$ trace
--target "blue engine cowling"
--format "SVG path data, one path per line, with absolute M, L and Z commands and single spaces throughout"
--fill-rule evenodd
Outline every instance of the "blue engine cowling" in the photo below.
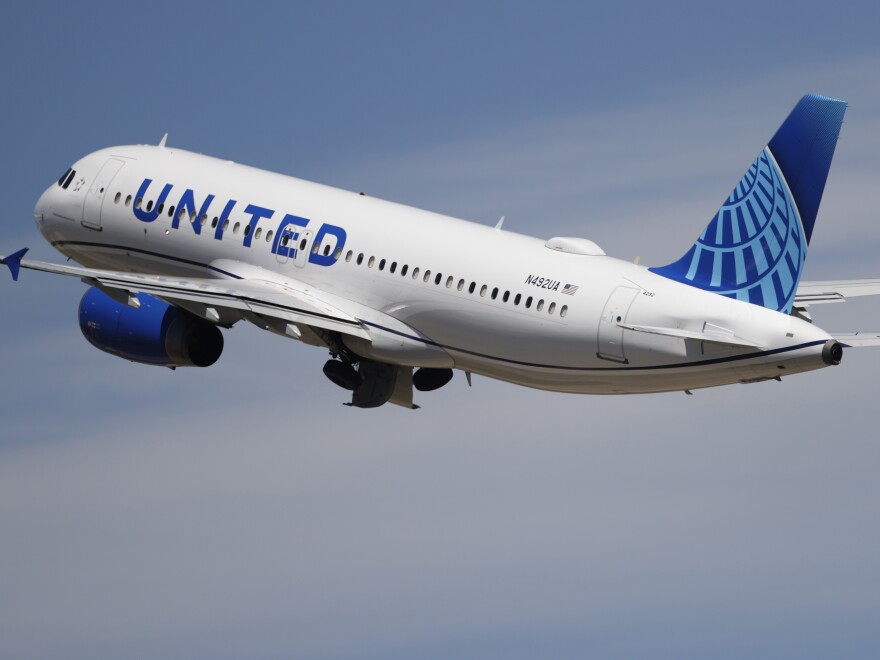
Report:
M 80 329 L 87 340 L 95 347 L 110 354 L 136 362 L 153 365 L 173 367 L 182 366 L 210 366 L 220 357 L 224 345 L 222 333 L 216 326 L 189 313 L 143 293 L 139 294 L 140 308 L 134 308 L 116 301 L 93 286 L 84 294 L 79 307 Z

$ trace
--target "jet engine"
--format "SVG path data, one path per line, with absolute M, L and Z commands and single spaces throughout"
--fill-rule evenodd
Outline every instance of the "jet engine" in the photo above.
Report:
M 98 349 L 134 362 L 168 367 L 187 366 L 207 367 L 215 363 L 222 353 L 224 343 L 222 334 L 216 326 L 189 313 L 146 294 L 138 294 L 139 307 L 133 307 L 117 301 L 93 286 L 84 295 L 79 306 L 80 329 L 87 340 Z

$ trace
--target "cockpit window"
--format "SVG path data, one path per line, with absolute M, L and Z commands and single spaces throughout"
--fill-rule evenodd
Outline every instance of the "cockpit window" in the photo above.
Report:
M 58 183 L 62 188 L 66 190 L 69 186 L 76 173 L 71 167 L 61 178 Z

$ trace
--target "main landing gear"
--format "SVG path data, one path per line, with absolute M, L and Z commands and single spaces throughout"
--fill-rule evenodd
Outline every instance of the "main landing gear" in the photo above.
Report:
M 412 369 L 366 359 L 359 359 L 355 362 L 343 358 L 327 360 L 323 368 L 324 375 L 338 386 L 353 393 L 351 403 L 347 404 L 355 407 L 368 408 L 378 407 L 389 401 L 408 407 L 418 407 L 412 405 L 412 388 L 424 392 L 436 390 L 449 382 L 453 376 L 453 369 L 421 368 L 412 373 Z
M 332 382 L 343 389 L 351 391 L 355 390 L 361 381 L 360 377 L 352 364 L 341 360 L 330 359 L 326 362 L 323 368 L 324 375 Z

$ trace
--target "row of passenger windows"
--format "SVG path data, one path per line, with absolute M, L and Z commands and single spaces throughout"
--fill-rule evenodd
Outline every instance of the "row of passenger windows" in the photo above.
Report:
M 455 287 L 457 291 L 462 292 L 466 289 L 468 294 L 474 294 L 477 290 L 477 284 L 474 280 L 468 284 L 465 279 L 456 279 L 452 275 L 445 278 L 442 273 L 432 274 L 431 270 L 421 271 L 419 267 L 415 267 L 410 271 L 409 265 L 402 265 L 399 269 L 400 276 L 405 277 L 409 273 L 413 280 L 421 280 L 425 283 L 433 282 L 437 287 L 445 283 L 445 287 L 449 289 Z M 525 297 L 520 293 L 513 294 L 508 290 L 502 291 L 496 286 L 489 291 L 489 285 L 483 283 L 479 289 L 479 296 L 484 297 L 488 296 L 493 300 L 500 299 L 504 303 L 510 302 L 517 307 L 522 303 L 527 310 L 534 306 L 537 311 L 543 311 L 545 307 L 545 302 L 542 298 L 536 301 L 532 296 Z M 378 270 L 384 271 L 387 265 L 388 273 L 395 274 L 398 270 L 398 263 L 395 261 L 388 264 L 385 258 L 378 261 Z M 354 257 L 356 265 L 363 265 L 365 258 L 364 253 L 359 253 L 355 259 L 353 251 L 349 250 L 346 254 L 345 261 L 350 263 Z M 367 268 L 372 268 L 377 265 L 377 259 L 371 255 L 366 261 Z M 551 315 L 555 314 L 557 306 L 555 302 L 550 302 L 546 311 Z M 559 309 L 559 316 L 566 317 L 568 310 L 568 305 L 562 305 Z
M 494 287 L 490 294 L 488 285 L 482 284 L 478 292 L 481 297 L 489 296 L 493 301 L 500 297 L 503 303 L 511 302 L 511 291 L 505 290 L 502 294 L 498 287 Z M 244 224 L 243 235 L 248 236 L 251 230 L 251 226 L 237 221 L 233 223 L 226 219 L 221 227 L 224 233 L 232 223 L 232 234 L 238 234 Z M 531 295 L 523 299 L 523 294 L 515 293 L 511 303 L 516 307 L 523 303 L 526 309 L 530 309 L 535 301 Z M 420 276 L 424 283 L 430 283 L 432 272 L 426 269 L 423 273 L 416 267 L 411 270 L 411 279 L 418 280 Z M 196 214 L 192 211 L 188 215 L 181 208 L 178 212 L 178 219 L 188 219 L 193 225 L 196 221 Z M 459 279 L 455 288 L 460 292 L 464 291 L 467 282 L 463 279 Z M 550 302 L 546 309 L 549 315 L 555 314 L 557 306 L 555 302 Z M 535 309 L 540 312 L 545 309 L 545 300 L 539 299 L 535 304 Z M 472 280 L 467 287 L 468 294 L 474 294 L 478 284 Z M 434 284 L 438 286 L 444 281 L 441 273 L 436 273 L 433 278 Z M 455 283 L 455 278 L 449 275 L 445 281 L 446 288 L 452 288 Z M 197 220 L 202 226 L 207 225 L 208 214 L 202 214 Z M 400 269 L 400 276 L 405 276 L 410 272 L 409 265 L 402 265 Z M 559 309 L 559 317 L 567 316 L 568 306 L 563 304 Z M 393 274 L 399 269 L 396 261 L 388 265 L 389 272 Z M 376 264 L 376 258 L 372 255 L 367 261 L 367 268 L 373 268 Z M 365 258 L 364 253 L 358 253 L 356 260 L 356 265 L 362 265 Z M 378 270 L 384 271 L 387 264 L 385 258 L 378 261 Z M 270 243 L 274 234 L 273 230 L 268 230 L 265 234 L 265 241 Z M 349 249 L 345 257 L 345 262 L 351 262 L 355 253 Z M 254 233 L 254 239 L 260 239 L 263 231 L 261 227 L 257 227 Z M 131 206 L 133 200 L 132 195 L 127 195 L 124 202 L 125 207 Z M 285 234 L 280 241 L 282 245 L 287 246 L 291 235 Z M 328 244 L 323 247 L 322 255 L 328 256 L 332 247 Z M 134 200 L 135 208 L 141 209 L 143 201 L 141 197 Z M 219 222 L 219 217 L 215 215 L 211 221 L 211 227 L 216 228 Z M 302 238 L 298 250 L 305 250 L 308 239 Z M 174 217 L 175 208 L 172 204 L 167 210 L 168 217 Z M 114 198 L 114 203 L 121 203 L 122 192 L 117 192 Z M 146 202 L 146 212 L 152 211 L 153 200 Z M 312 247 L 312 252 L 317 254 L 321 246 L 316 242 Z M 157 211 L 160 215 L 164 212 L 164 204 L 159 204 Z M 334 256 L 338 259 L 341 255 L 342 249 L 338 247 Z

